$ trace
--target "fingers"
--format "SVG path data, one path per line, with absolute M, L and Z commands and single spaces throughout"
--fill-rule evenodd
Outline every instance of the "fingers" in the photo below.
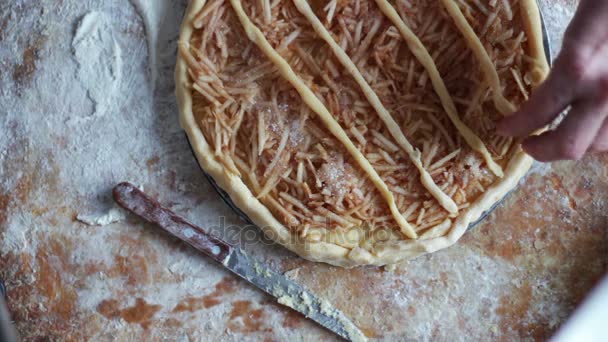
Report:
M 536 89 L 531 98 L 514 114 L 501 120 L 497 126 L 497 134 L 505 136 L 511 136 L 524 137 L 545 126 L 558 116 L 569 104 L 573 100 L 574 92 L 574 86 L 568 81 L 565 73 L 556 66 L 546 81 Z
M 522 147 L 537 160 L 548 161 L 567 159 L 579 159 L 587 150 L 608 151 L 608 107 L 608 64 L 604 61 L 608 60 L 608 26 L 605 21 L 608 16 L 608 1 L 581 0 L 577 12 L 564 37 L 564 48 L 556 60 L 553 70 L 546 81 L 534 91 L 529 100 L 513 115 L 502 120 L 497 126 L 497 133 L 503 135 L 525 137 L 549 124 L 568 106 L 572 106 L 571 111 L 557 129 L 538 136 L 528 138 Z
M 596 137 L 590 148 L 591 151 L 596 152 L 604 152 L 608 151 L 608 119 L 605 119 L 601 127 L 598 132 Z
M 608 25 L 606 25 L 606 17 L 608 14 L 608 1 L 586 0 L 582 0 L 579 5 L 574 17 L 565 34 L 564 41 L 564 46 L 572 44 L 577 46 L 582 50 L 583 54 L 591 53 L 595 49 L 602 46 L 608 36 Z
M 594 57 L 605 47 L 608 36 L 608 26 L 605 22 L 608 15 L 608 1 L 582 0 L 564 38 L 564 48 L 555 62 L 553 70 L 544 84 L 535 90 L 530 99 L 518 112 L 511 116 L 502 120 L 497 127 L 497 133 L 501 135 L 524 137 L 548 124 L 572 102 L 580 96 L 589 73 L 594 74 L 599 72 L 594 71 L 593 63 Z M 605 65 L 604 58 L 595 59 Z
M 571 111 L 561 124 L 555 130 L 547 132 L 539 136 L 531 137 L 524 142 L 523 147 L 526 152 L 536 159 L 543 162 L 572 159 L 575 160 L 580 159 L 590 148 L 602 126 L 608 112 L 608 100 L 597 101 L 589 100 L 576 103 L 572 106 Z

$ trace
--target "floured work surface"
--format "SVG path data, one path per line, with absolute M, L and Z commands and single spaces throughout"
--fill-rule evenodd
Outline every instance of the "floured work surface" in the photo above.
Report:
M 450 342 L 455 339 L 500 340 L 526 339 L 547 340 L 606 269 L 608 241 L 606 230 L 608 159 L 596 155 L 576 163 L 561 163 L 535 170 L 493 214 L 451 248 L 412 260 L 390 273 L 374 267 L 347 270 L 304 260 L 259 237 L 257 228 L 244 226 L 202 177 L 176 119 L 173 78 L 177 36 L 185 2 L 141 1 L 142 8 L 125 1 L 63 1 L 60 7 L 55 1 L 16 1 L 0 5 L 0 62 L 6 72 L 0 73 L 0 120 L 7 133 L 0 136 L 0 276 L 7 284 L 11 312 L 24 339 L 79 340 L 300 340 L 306 337 L 330 342 L 334 337 L 269 298 L 179 243 L 133 217 L 114 212 L 109 192 L 116 183 L 128 179 L 196 223 L 215 232 L 228 231 L 226 239 L 242 245 L 250 254 L 291 275 L 343 311 L 371 337 L 392 341 L 427 339 Z M 559 1 L 544 4 L 554 46 L 574 8 L 573 2 Z M 88 67 L 110 64 L 116 72 L 93 73 Z M 149 57 L 147 46 L 149 38 L 158 51 Z M 95 82 L 87 81 L 86 74 L 99 75 Z M 94 90 L 102 84 L 106 92 Z M 75 220 L 77 216 L 91 225 Z
M 308 2 L 304 0 L 244 2 L 234 0 L 192 1 L 183 22 L 176 76 L 182 122 L 202 167 L 212 176 L 242 210 L 273 239 L 305 258 L 343 266 L 391 264 L 441 249 L 453 244 L 475 220 L 514 187 L 531 165 L 531 159 L 522 152 L 517 141 L 494 134 L 495 122 L 514 111 L 549 71 L 542 45 L 539 14 L 535 1 L 503 2 L 407 1 L 390 2 L 382 0 Z

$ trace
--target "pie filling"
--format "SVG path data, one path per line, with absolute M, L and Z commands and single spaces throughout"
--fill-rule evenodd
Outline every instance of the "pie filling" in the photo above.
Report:
M 544 76 L 544 67 L 537 56 L 530 56 L 524 0 L 443 0 L 439 1 L 401 0 L 306 1 L 302 0 L 209 0 L 193 15 L 191 39 L 179 42 L 180 55 L 186 63 L 191 87 L 192 113 L 216 160 L 223 165 L 226 173 L 239 176 L 255 196 L 290 233 L 308 242 L 325 241 L 349 249 L 360 248 L 373 254 L 377 241 L 430 240 L 446 235 L 460 215 L 468 210 L 487 189 L 502 179 L 510 161 L 520 150 L 517 140 L 495 135 L 495 123 L 520 105 Z

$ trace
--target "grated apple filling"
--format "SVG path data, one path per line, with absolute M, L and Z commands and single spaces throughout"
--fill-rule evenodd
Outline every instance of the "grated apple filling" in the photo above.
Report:
M 195 30 L 189 42 L 179 42 L 180 53 L 186 62 L 192 83 L 193 111 L 199 127 L 227 172 L 240 176 L 255 196 L 291 231 L 310 241 L 327 239 L 348 248 L 372 246 L 374 239 L 394 240 L 435 238 L 448 232 L 454 219 L 502 176 L 502 171 L 519 147 L 513 139 L 494 135 L 495 123 L 528 97 L 531 90 L 539 81 L 533 70 L 535 59 L 527 55 L 527 38 L 520 18 L 518 1 L 443 0 L 439 1 L 403 0 L 312 1 L 294 0 L 209 0 L 191 22 Z M 335 237 L 338 232 L 354 235 L 354 240 Z M 368 232 L 384 232 L 381 238 Z

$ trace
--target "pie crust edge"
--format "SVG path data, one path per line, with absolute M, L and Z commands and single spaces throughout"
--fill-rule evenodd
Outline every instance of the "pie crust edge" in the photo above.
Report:
M 312 242 L 299 238 L 273 216 L 269 209 L 254 196 L 249 188 L 237 175 L 226 172 L 225 167 L 213 158 L 213 150 L 207 141 L 195 120 L 192 108 L 191 82 L 188 75 L 186 62 L 178 52 L 175 73 L 176 93 L 180 124 L 186 133 L 199 164 L 230 197 L 234 204 L 244 212 L 264 233 L 268 237 L 304 258 L 312 261 L 321 262 L 343 267 L 351 267 L 363 265 L 374 265 L 379 266 L 398 263 L 427 253 L 431 253 L 451 246 L 465 233 L 469 225 L 516 187 L 518 183 L 525 175 L 533 163 L 533 159 L 520 149 L 510 160 L 504 173 L 504 177 L 497 181 L 473 202 L 468 208 L 461 212 L 446 235 L 426 240 L 417 240 L 397 241 L 381 247 L 373 254 L 357 247 L 350 249 L 335 244 L 322 241 Z M 535 0 L 521 0 L 520 5 L 525 13 L 524 20 L 524 28 L 529 39 L 529 55 L 538 62 L 538 79 L 544 79 L 548 73 L 549 68 L 544 51 L 540 13 Z M 179 41 L 189 42 L 194 30 L 191 23 L 195 16 L 205 4 L 206 0 L 190 0 L 181 25 Z

